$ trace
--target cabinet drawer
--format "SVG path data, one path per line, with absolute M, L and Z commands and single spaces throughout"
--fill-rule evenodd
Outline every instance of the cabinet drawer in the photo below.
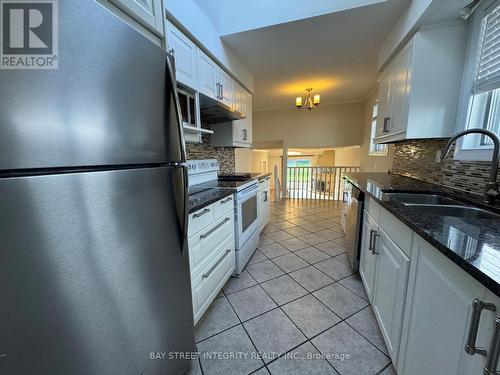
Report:
M 207 227 L 190 238 L 188 242 L 189 250 L 191 274 L 192 278 L 194 278 L 201 272 L 202 264 L 206 258 L 211 257 L 218 246 L 229 238 L 234 239 L 234 225 L 233 212 L 230 211 Z
M 384 230 L 393 242 L 404 252 L 406 256 L 410 257 L 412 243 L 413 237 L 413 232 L 409 228 L 393 215 L 383 208 L 380 208 L 380 219 L 379 223 L 380 227 Z
M 203 263 L 203 270 L 192 282 L 192 293 L 194 317 L 195 323 L 199 320 L 212 301 L 216 296 L 227 280 L 234 271 L 235 263 L 235 256 L 234 239 L 229 239 L 218 247 L 212 258 L 208 261 Z
M 234 195 L 231 195 L 227 197 L 218 201 L 213 204 L 214 212 L 214 216 L 215 220 L 216 220 L 224 215 L 229 212 L 234 212 Z
M 372 218 L 377 222 L 379 221 L 380 217 L 381 206 L 377 203 L 376 203 L 372 198 L 368 197 L 365 200 L 365 209 Z
M 214 221 L 214 214 L 213 205 L 210 205 L 193 213 L 189 215 L 188 230 L 188 237 L 190 237 L 204 228 Z

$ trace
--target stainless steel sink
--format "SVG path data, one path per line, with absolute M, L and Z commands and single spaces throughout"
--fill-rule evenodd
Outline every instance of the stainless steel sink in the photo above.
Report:
M 428 215 L 435 215 L 453 217 L 460 217 L 464 218 L 477 219 L 500 220 L 500 215 L 484 210 L 480 208 L 468 206 L 464 206 L 448 205 L 414 204 L 409 207 L 412 211 Z
M 408 206 L 413 205 L 458 205 L 462 204 L 458 201 L 450 198 L 435 194 L 406 193 L 384 193 L 384 198 L 390 198 L 391 200 L 395 200 L 403 204 Z

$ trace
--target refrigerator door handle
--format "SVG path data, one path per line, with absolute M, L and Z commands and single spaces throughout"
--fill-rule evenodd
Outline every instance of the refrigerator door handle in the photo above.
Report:
M 188 246 L 187 236 L 188 228 L 189 210 L 188 175 L 187 166 L 182 166 L 183 181 L 182 192 L 183 206 L 183 210 L 181 220 L 181 236 L 182 240 L 181 249 L 181 254 L 183 257 Z
M 176 82 L 173 63 L 168 55 L 167 57 L 167 71 L 169 77 L 171 81 L 172 93 L 175 104 L 175 108 L 179 138 L 180 146 L 181 158 L 180 162 L 186 162 L 186 153 L 184 135 L 180 105 L 180 102 L 178 97 L 177 88 L 177 82 Z

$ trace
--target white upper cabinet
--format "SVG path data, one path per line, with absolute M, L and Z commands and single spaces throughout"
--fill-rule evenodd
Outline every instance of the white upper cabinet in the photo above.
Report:
M 133 19 L 151 31 L 160 36 L 163 36 L 163 23 L 162 0 L 108 0 L 113 4 Z
M 194 43 L 172 24 L 166 20 L 166 37 L 169 51 L 173 53 L 175 60 L 176 80 L 194 90 L 198 90 L 197 71 L 197 49 Z
M 241 94 L 244 99 L 244 103 L 240 105 L 242 109 L 244 109 L 246 113 L 246 117 L 244 119 L 232 121 L 231 123 L 214 124 L 210 127 L 215 131 L 211 138 L 213 147 L 237 147 L 246 148 L 251 147 L 253 141 L 252 126 L 252 95 L 243 88 Z
M 218 91 L 217 72 L 218 68 L 217 64 L 210 59 L 204 52 L 197 48 L 197 58 L 198 80 L 198 86 L 199 92 L 213 99 L 218 99 Z
M 417 32 L 405 47 L 398 53 L 384 70 L 379 81 L 379 109 L 376 139 L 376 143 L 389 143 L 407 139 L 436 138 L 448 137 L 452 135 L 454 128 L 463 63 L 466 37 L 464 25 L 454 25 L 445 27 L 424 29 Z
M 223 70 L 218 66 L 217 73 L 217 77 L 219 93 L 218 97 L 219 101 L 233 109 L 234 103 L 234 88 L 235 84 L 233 83 L 233 79 Z

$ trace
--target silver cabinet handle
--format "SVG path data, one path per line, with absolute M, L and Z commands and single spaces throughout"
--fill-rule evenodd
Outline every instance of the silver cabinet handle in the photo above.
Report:
M 369 251 L 373 251 L 373 235 L 375 231 L 374 230 L 370 230 L 369 245 Z M 344 216 L 347 218 L 347 215 Z
M 220 84 L 221 97 L 220 98 L 222 101 L 224 98 L 223 84 Z
M 472 355 L 477 354 L 485 356 L 487 355 L 487 351 L 484 348 L 476 347 L 476 341 L 480 320 L 481 314 L 484 309 L 492 311 L 496 311 L 496 306 L 491 303 L 485 303 L 476 298 L 473 302 L 472 307 L 472 313 L 470 321 L 469 330 L 466 343 L 464 349 L 467 354 Z
M 380 235 L 376 230 L 371 230 L 370 233 L 370 243 L 369 250 L 371 250 L 372 254 L 372 255 L 376 255 L 380 254 L 376 251 L 376 238 L 381 236 Z
M 266 190 L 264 193 L 265 195 L 264 202 L 267 202 L 268 200 L 268 193 Z
M 390 117 L 386 117 L 384 118 L 383 127 L 383 132 L 389 132 L 390 128 L 390 123 L 391 119 Z
M 500 353 L 500 318 L 496 318 L 495 320 L 492 338 L 488 352 L 487 360 L 486 361 L 486 365 L 483 370 L 483 375 L 496 375 L 500 374 L 500 371 L 497 370 L 498 365 L 498 361 Z
M 210 209 L 205 209 L 200 213 L 195 214 L 194 213 L 193 218 L 198 218 L 206 214 L 206 213 L 210 212 Z
M 232 201 L 232 197 L 230 197 L 224 200 L 221 200 L 220 203 L 223 204 L 227 203 L 231 201 Z
M 222 256 L 211 268 L 208 272 L 202 275 L 202 278 L 208 278 L 222 261 L 227 257 L 232 250 L 231 249 L 227 249 L 225 253 Z
M 204 234 L 200 235 L 200 239 L 203 239 L 209 236 L 218 229 L 222 226 L 227 222 L 230 221 L 230 218 L 225 218 L 225 219 L 214 227 Z
M 247 129 L 243 129 L 243 139 L 245 142 L 248 138 L 248 133 Z

